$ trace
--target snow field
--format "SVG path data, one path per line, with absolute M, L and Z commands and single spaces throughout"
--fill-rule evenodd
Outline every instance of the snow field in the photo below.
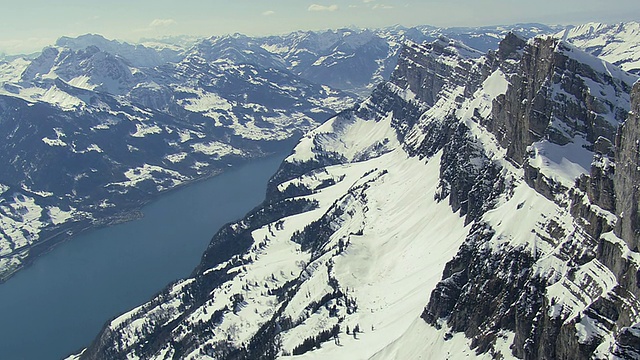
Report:
M 459 215 L 451 212 L 447 203 L 433 201 L 438 181 L 439 167 L 439 155 L 435 156 L 425 164 L 418 159 L 410 158 L 400 149 L 372 161 L 378 162 L 375 167 L 389 171 L 366 191 L 368 208 L 363 224 L 351 223 L 350 227 L 363 228 L 362 235 L 352 236 L 346 250 L 335 258 L 335 275 L 342 288 L 349 289 L 348 293 L 357 300 L 358 311 L 346 317 L 344 324 L 352 329 L 357 323 L 363 332 L 355 339 L 342 333 L 340 347 L 331 342 L 324 344 L 322 348 L 301 356 L 305 358 L 360 359 L 369 358 L 406 332 L 419 316 L 428 300 L 430 291 L 440 280 L 445 263 L 454 256 L 469 230 Z M 341 232 L 348 232 L 343 226 Z

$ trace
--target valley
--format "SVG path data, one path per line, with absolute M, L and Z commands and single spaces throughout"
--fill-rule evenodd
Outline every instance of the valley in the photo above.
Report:
M 264 197 L 265 185 L 269 177 L 277 168 L 284 156 L 280 155 L 258 160 L 228 171 L 223 174 L 168 193 L 142 208 L 143 218 L 122 224 L 88 231 L 60 245 L 12 278 L 0 287 L 0 315 L 4 324 L 0 330 L 0 346 L 4 359 L 59 359 L 85 345 L 102 327 L 105 322 L 123 311 L 138 305 L 162 289 L 165 285 L 189 274 L 198 262 L 213 233 L 225 223 L 242 216 Z

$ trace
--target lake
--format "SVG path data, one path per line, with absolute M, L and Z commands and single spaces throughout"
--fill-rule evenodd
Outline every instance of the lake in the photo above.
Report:
M 276 171 L 284 155 L 259 160 L 231 169 L 220 175 L 162 195 L 159 199 L 142 208 L 143 219 L 86 232 L 58 245 L 50 252 L 40 257 L 29 267 L 20 271 L 0 287 L 0 358 L 4 360 L 36 360 L 59 359 L 88 345 L 108 320 L 146 301 L 172 281 L 189 275 L 198 263 L 211 238 L 220 227 L 226 223 L 240 218 L 264 199 L 267 181 Z

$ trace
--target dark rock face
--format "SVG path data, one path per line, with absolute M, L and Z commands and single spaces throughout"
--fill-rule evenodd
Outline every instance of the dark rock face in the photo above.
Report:
M 420 101 L 428 107 L 433 106 L 439 97 L 444 85 L 451 87 L 457 85 L 466 87 L 465 97 L 470 96 L 475 85 L 479 85 L 479 81 L 484 74 L 476 74 L 470 71 L 474 62 L 458 61 L 465 58 L 480 57 L 482 54 L 475 50 L 467 47 L 463 44 L 445 37 L 441 37 L 434 42 L 420 45 L 413 43 L 407 44 L 403 49 L 397 66 L 390 79 L 390 83 L 400 89 L 412 91 Z M 443 59 L 451 59 L 453 64 L 443 61 Z
M 638 187 L 640 183 L 640 150 L 637 146 L 640 142 L 640 83 L 636 83 L 632 92 L 632 104 L 631 115 L 621 128 L 617 140 L 615 184 L 616 209 L 620 219 L 616 227 L 616 234 L 627 242 L 629 247 L 637 252 L 640 244 L 640 191 Z
M 632 327 L 627 327 L 622 329 L 619 334 L 614 348 L 611 354 L 621 359 L 636 359 L 640 357 L 640 329 L 637 325 Z
M 550 99 L 546 96 L 546 92 L 541 90 L 546 83 L 551 74 L 553 64 L 550 60 L 555 52 L 553 47 L 555 40 L 548 39 L 546 40 L 538 40 L 538 46 L 526 48 L 518 69 L 518 74 L 510 79 L 511 85 L 505 95 L 497 98 L 496 103 L 493 107 L 492 121 L 486 123 L 487 129 L 495 134 L 503 147 L 507 148 L 507 156 L 521 164 L 526 151 L 526 147 L 533 142 L 540 139 L 548 124 L 551 110 Z M 546 61 L 538 61 L 538 59 L 549 59 Z
M 462 332 L 474 341 L 472 346 L 482 353 L 488 351 L 500 330 L 507 329 L 514 331 L 530 321 L 536 314 L 542 300 L 538 296 L 530 297 L 524 296 L 528 290 L 538 286 L 529 269 L 534 261 L 527 251 L 516 250 L 506 253 L 492 252 L 484 246 L 494 236 L 494 232 L 490 227 L 483 224 L 475 224 L 467 240 L 454 259 L 447 264 L 443 273 L 444 279 L 432 293 L 431 299 L 421 317 L 434 326 L 439 326 L 439 319 L 446 318 L 451 331 Z M 528 333 L 531 329 L 522 329 L 522 333 Z
M 550 217 L 538 230 L 532 229 L 539 239 L 557 249 L 553 256 L 571 268 L 562 278 L 552 270 L 546 274 L 540 270 L 541 254 L 534 249 L 501 243 L 485 246 L 495 236 L 492 226 L 476 224 L 455 258 L 449 262 L 422 315 L 425 321 L 437 327 L 447 325 L 451 331 L 464 332 L 478 352 L 489 352 L 500 330 L 512 331 L 515 335 L 511 349 L 514 356 L 526 359 L 583 359 L 602 353 L 601 345 L 615 338 L 614 353 L 623 358 L 630 358 L 638 349 L 634 315 L 638 307 L 636 300 L 638 291 L 636 262 L 626 255 L 621 245 L 601 236 L 613 229 L 615 214 L 622 214 L 615 233 L 637 252 L 638 197 L 638 168 L 638 120 L 640 85 L 636 85 L 632 94 L 632 112 L 618 133 L 615 152 L 615 164 L 613 159 L 616 123 L 626 120 L 626 111 L 614 99 L 593 94 L 594 83 L 611 85 L 622 98 L 629 92 L 629 83 L 596 71 L 574 54 L 575 50 L 554 39 L 537 39 L 525 45 L 514 36 L 504 41 L 497 53 L 499 59 L 511 59 L 501 69 L 510 74 L 508 91 L 494 100 L 490 117 L 478 119 L 506 150 L 507 158 L 523 167 L 525 182 L 537 192 L 569 212 L 578 228 L 570 239 L 565 225 Z M 545 175 L 541 169 L 530 164 L 528 146 L 541 139 L 562 146 L 574 141 L 577 136 L 586 140 L 585 148 L 595 153 L 589 174 L 579 178 L 574 187 Z M 449 195 L 452 210 L 458 211 L 467 200 L 455 193 L 472 194 L 465 181 L 449 182 L 446 175 L 459 164 L 469 164 L 468 148 L 457 142 L 455 157 L 443 155 L 443 197 Z M 577 316 L 570 317 L 564 305 L 557 304 L 558 299 L 548 294 L 549 288 L 581 283 L 585 305 Z M 610 289 L 597 285 L 599 276 L 614 276 L 618 285 Z M 589 267 L 598 267 L 603 275 L 592 276 L 582 272 Z M 492 205 L 478 209 L 473 217 L 478 220 Z M 475 185 L 482 184 L 482 177 L 476 177 L 470 182 Z M 593 325 L 598 331 L 580 330 Z M 487 178 L 494 178 L 500 171 L 495 171 Z M 455 136 L 448 136 L 446 140 L 454 142 Z M 504 187 L 496 191 L 504 194 Z
M 513 60 L 519 60 L 519 53 L 526 45 L 526 40 L 517 35 L 510 31 L 505 37 L 499 44 L 497 53 L 498 57 L 502 60 L 512 59 Z
M 588 183 L 586 188 L 588 197 L 591 203 L 599 206 L 603 209 L 611 212 L 615 212 L 615 203 L 614 180 L 615 164 L 607 160 L 610 160 L 602 155 L 596 154 L 591 169 Z
M 446 83 L 446 79 L 450 78 L 455 69 L 448 66 L 444 66 L 437 60 L 437 56 L 443 54 L 446 39 L 442 39 L 442 43 L 430 44 L 425 44 L 426 49 L 417 44 L 411 44 L 404 47 L 399 60 L 397 68 L 392 75 L 390 82 L 402 89 L 408 89 L 414 92 L 416 96 L 429 106 L 434 106 L 438 94 Z M 424 56 L 425 50 L 430 53 L 431 50 L 435 51 L 434 56 Z
M 627 110 L 613 103 L 614 99 L 607 98 L 591 93 L 588 86 L 590 82 L 612 84 L 619 94 L 627 94 L 630 90 L 624 82 L 599 72 L 571 57 L 568 53 L 580 51 L 552 38 L 536 38 L 532 44 L 525 47 L 515 74 L 510 79 L 511 84 L 505 95 L 497 98 L 494 105 L 491 119 L 485 124 L 488 130 L 492 131 L 500 142 L 507 150 L 507 156 L 520 165 L 524 162 L 527 148 L 533 142 L 544 139 L 559 145 L 570 143 L 576 134 L 583 134 L 586 140 L 592 144 L 601 137 L 613 142 L 617 128 L 614 121 L 624 121 Z M 505 51 L 513 46 L 505 46 Z
M 467 224 L 479 219 L 487 210 L 493 208 L 495 199 L 504 191 L 506 187 L 501 175 L 501 166 L 492 162 L 485 154 L 480 145 L 472 140 L 469 136 L 469 129 L 462 124 L 456 123 L 458 128 L 454 128 L 443 148 L 443 154 L 441 160 L 441 170 L 439 188 L 436 195 L 438 199 L 444 199 L 448 197 L 450 206 L 454 212 L 460 211 L 461 216 L 466 215 L 465 222 Z M 469 166 L 473 162 L 477 166 Z

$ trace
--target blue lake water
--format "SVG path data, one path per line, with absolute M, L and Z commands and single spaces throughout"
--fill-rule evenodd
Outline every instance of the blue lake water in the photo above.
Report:
M 187 276 L 194 269 L 211 238 L 222 225 L 241 217 L 264 199 L 267 181 L 276 170 L 284 156 L 274 156 L 232 169 L 218 176 L 166 194 L 143 208 L 144 218 L 134 221 L 87 232 L 55 247 L 53 251 L 37 259 L 34 264 L 19 272 L 0 287 L 0 360 L 36 360 L 59 359 L 89 344 L 98 333 L 107 320 L 144 302 L 173 280 Z

